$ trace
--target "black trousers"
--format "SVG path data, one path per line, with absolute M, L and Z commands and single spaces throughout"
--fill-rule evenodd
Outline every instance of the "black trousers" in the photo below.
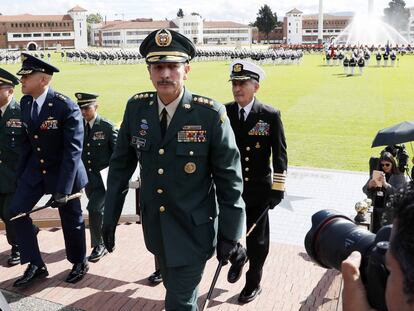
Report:
M 4 223 L 5 225 L 7 241 L 11 245 L 14 250 L 17 250 L 17 240 L 13 221 L 8 220 L 11 218 L 10 212 L 10 205 L 14 195 L 14 193 L 0 193 L 0 217 Z
M 263 267 L 269 251 L 269 218 L 267 212 L 264 217 L 257 223 L 255 228 L 246 240 L 247 252 L 249 259 L 249 269 L 246 274 L 246 287 L 253 289 L 259 286 L 262 276 Z M 255 223 L 267 206 L 264 204 L 255 205 L 246 203 L 246 209 L 247 231 Z

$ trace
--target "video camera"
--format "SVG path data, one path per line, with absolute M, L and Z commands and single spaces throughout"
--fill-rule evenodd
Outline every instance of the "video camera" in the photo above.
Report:
M 346 259 L 353 251 L 359 251 L 362 255 L 362 259 L 360 269 L 361 277 L 366 289 L 369 303 L 374 308 L 379 311 L 387 311 L 385 300 L 385 291 L 387 279 L 389 273 L 385 266 L 385 254 L 388 248 L 392 225 L 384 226 L 378 231 L 376 235 L 365 229 L 356 225 L 352 220 L 345 216 L 334 210 L 322 210 L 312 215 L 312 226 L 305 238 L 304 242 L 307 253 L 313 261 L 325 268 L 334 268 L 340 271 L 342 261 Z
M 401 173 L 405 172 L 408 166 L 409 155 L 406 149 L 404 144 L 400 144 L 402 145 L 392 145 L 388 146 L 381 151 L 381 156 L 383 152 L 388 152 L 392 154 L 395 159 L 396 159 L 398 164 L 398 168 Z

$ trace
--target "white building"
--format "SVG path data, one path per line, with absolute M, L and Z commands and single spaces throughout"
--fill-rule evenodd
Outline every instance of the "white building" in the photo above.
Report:
M 247 45 L 251 43 L 252 37 L 252 31 L 250 26 L 228 21 L 204 21 L 200 15 L 194 14 L 172 20 L 154 21 L 151 19 L 140 19 L 129 21 L 114 21 L 93 25 L 91 36 L 91 44 L 95 46 L 110 47 L 138 47 L 145 37 L 151 32 L 157 29 L 166 28 L 174 30 L 186 36 L 194 43 L 198 45 L 209 44 L 242 45 Z
M 302 44 L 302 16 L 303 12 L 302 12 L 296 8 L 286 13 L 286 23 L 285 21 L 287 31 L 286 42 L 289 44 Z
M 88 11 L 78 6 L 76 6 L 67 12 L 72 17 L 73 21 L 74 32 L 75 48 L 78 49 L 83 49 L 88 47 L 87 36 L 87 15 L 86 12 Z

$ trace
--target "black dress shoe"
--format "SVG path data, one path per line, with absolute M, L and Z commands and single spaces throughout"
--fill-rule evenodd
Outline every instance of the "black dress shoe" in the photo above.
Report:
M 240 261 L 233 263 L 230 268 L 228 272 L 227 279 L 229 283 L 234 283 L 238 281 L 240 279 L 244 265 L 248 262 L 248 257 L 246 256 Z
M 11 253 L 7 261 L 7 262 L 9 266 L 13 266 L 19 264 L 20 262 L 20 252 L 19 252 L 17 247 L 12 247 Z
M 81 280 L 89 270 L 89 266 L 87 262 L 84 262 L 80 263 L 74 264 L 72 269 L 66 279 L 66 282 L 71 283 L 75 283 Z
M 160 270 L 156 270 L 155 272 L 151 274 L 148 278 L 148 281 L 153 284 L 157 284 L 162 282 L 162 277 L 161 272 Z
M 21 277 L 14 282 L 13 286 L 16 287 L 22 287 L 31 284 L 34 280 L 38 279 L 43 278 L 49 275 L 47 269 L 45 265 L 39 267 L 33 264 L 29 264 L 22 277 Z
M 92 251 L 89 257 L 88 256 L 88 261 L 93 262 L 97 262 L 104 256 L 109 252 L 107 250 L 103 244 L 98 244 L 100 245 L 95 246 Z
M 260 294 L 262 290 L 260 286 L 257 287 L 252 289 L 250 289 L 246 287 L 242 290 L 238 298 L 238 301 L 241 303 L 247 303 L 253 300 Z

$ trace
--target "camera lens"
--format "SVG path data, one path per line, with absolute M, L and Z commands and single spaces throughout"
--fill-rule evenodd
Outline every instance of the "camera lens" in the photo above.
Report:
M 333 268 L 340 270 L 342 261 L 348 257 L 354 251 L 359 251 L 364 259 L 375 244 L 375 235 L 367 230 L 356 225 L 347 217 L 334 210 L 322 210 L 312 215 L 312 227 L 305 237 L 305 247 L 308 254 L 312 259 L 320 265 L 326 268 Z

